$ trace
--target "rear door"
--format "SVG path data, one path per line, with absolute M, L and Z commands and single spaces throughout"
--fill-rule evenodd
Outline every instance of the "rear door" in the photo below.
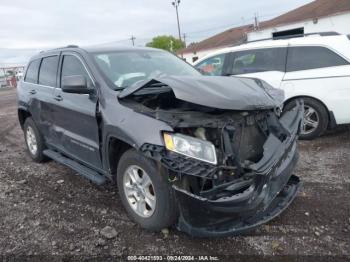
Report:
M 48 56 L 34 60 L 29 65 L 22 87 L 29 97 L 28 103 L 28 107 L 34 121 L 40 131 L 47 142 L 52 140 L 52 126 L 53 112 L 52 108 L 53 104 L 52 98 L 53 92 L 57 84 L 57 73 L 58 69 L 59 53 L 55 53 Z
M 329 48 L 322 46 L 293 46 L 288 48 L 287 72 L 284 78 L 282 87 L 285 91 L 287 97 L 300 96 L 308 96 L 316 98 L 326 105 L 329 110 L 333 111 L 337 124 L 350 123 L 350 65 L 347 59 Z
M 280 88 L 285 72 L 287 51 L 287 47 L 276 47 L 272 48 L 268 48 L 254 49 L 241 51 L 231 52 L 229 60 L 230 67 L 227 73 L 234 76 L 245 77 L 250 77 L 262 79 L 268 83 L 272 86 L 276 88 Z
M 62 78 L 66 76 L 81 75 L 85 77 L 88 84 L 88 88 L 95 89 L 95 85 L 91 74 L 82 56 L 74 52 L 63 52 L 60 60 L 59 79 L 59 86 L 54 90 L 55 110 L 54 115 L 55 143 L 56 147 L 69 156 L 93 168 L 101 168 L 101 160 L 99 144 L 99 130 L 96 116 L 97 104 L 97 94 L 96 89 L 93 95 L 66 93 L 61 91 Z

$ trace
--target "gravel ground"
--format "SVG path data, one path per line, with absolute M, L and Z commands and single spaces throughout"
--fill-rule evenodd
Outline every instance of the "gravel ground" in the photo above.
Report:
M 67 256 L 71 258 L 79 258 L 97 256 L 154 255 L 216 255 L 229 260 L 240 257 L 244 260 L 250 256 L 277 257 L 285 259 L 298 257 L 332 260 L 346 260 L 350 258 L 350 127 L 339 128 L 314 141 L 300 141 L 301 156 L 296 173 L 301 177 L 304 183 L 303 189 L 289 208 L 279 217 L 244 236 L 213 239 L 195 239 L 173 229 L 164 232 L 154 233 L 143 230 L 129 220 L 122 206 L 115 188 L 111 185 L 98 187 L 78 176 L 71 170 L 53 161 L 42 164 L 32 162 L 25 149 L 23 135 L 17 120 L 16 99 L 15 90 L 0 90 L 0 257 L 15 257 L 32 255 L 57 256 Z

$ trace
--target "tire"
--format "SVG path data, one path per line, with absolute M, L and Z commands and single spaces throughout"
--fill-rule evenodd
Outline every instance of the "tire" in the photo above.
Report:
M 28 117 L 25 121 L 24 126 L 24 135 L 26 146 L 30 156 L 34 161 L 39 163 L 47 160 L 47 157 L 43 155 L 43 152 L 46 148 L 44 140 L 42 136 L 36 126 L 32 118 Z M 34 150 L 34 141 L 35 143 L 36 150 Z
M 144 228 L 148 230 L 157 231 L 173 225 L 178 220 L 178 209 L 173 189 L 169 185 L 166 179 L 167 175 L 165 170 L 157 166 L 156 162 L 147 158 L 133 149 L 130 149 L 123 154 L 119 161 L 117 172 L 117 182 L 120 198 L 130 218 Z M 131 173 L 135 175 L 135 168 L 137 171 L 138 179 L 142 179 L 143 182 L 146 181 L 145 174 L 148 176 L 152 184 L 146 188 L 144 194 L 145 198 L 142 201 L 142 192 L 140 193 L 141 197 L 141 202 L 136 202 L 137 194 L 132 194 L 133 190 L 132 188 L 137 188 L 137 183 L 134 183 L 130 175 Z M 154 209 L 149 204 L 152 195 L 154 196 L 155 202 L 153 202 Z M 139 208 L 145 212 L 141 212 L 138 209 L 139 205 L 144 208 Z M 137 204 L 132 204 L 133 201 Z M 129 197 L 126 196 L 128 192 Z
M 311 98 L 307 97 L 303 98 L 304 102 L 304 125 L 300 135 L 300 139 L 305 140 L 311 140 L 316 138 L 323 134 L 327 129 L 329 121 L 329 116 L 328 111 L 323 104 L 316 100 Z M 284 111 L 288 111 L 294 107 L 295 103 L 294 101 L 291 101 L 285 106 Z M 316 122 L 318 126 L 314 126 Z

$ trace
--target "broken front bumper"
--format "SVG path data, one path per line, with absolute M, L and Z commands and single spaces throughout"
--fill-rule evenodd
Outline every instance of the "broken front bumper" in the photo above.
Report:
M 301 184 L 298 177 L 292 175 L 298 159 L 298 154 L 296 141 L 300 130 L 303 112 L 301 104 L 299 104 L 294 109 L 286 113 L 281 117 L 280 122 L 290 135 L 282 142 L 271 133 L 264 144 L 264 154 L 262 159 L 249 167 L 254 172 L 254 178 L 249 187 L 242 192 L 214 200 L 195 195 L 174 185 L 173 187 L 176 193 L 180 208 L 180 216 L 178 225 L 178 229 L 196 237 L 203 237 L 222 236 L 239 234 L 254 228 L 272 219 L 277 216 L 285 209 L 286 209 L 296 196 Z M 232 188 L 227 188 L 228 192 Z

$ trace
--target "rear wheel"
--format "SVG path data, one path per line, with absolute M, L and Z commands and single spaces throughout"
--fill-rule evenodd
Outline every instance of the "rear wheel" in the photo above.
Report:
M 303 98 L 304 102 L 304 112 L 303 127 L 299 138 L 306 140 L 310 140 L 318 137 L 323 134 L 326 130 L 328 125 L 329 119 L 328 112 L 326 108 L 325 108 L 323 104 L 316 100 L 311 98 L 307 97 Z M 293 108 L 296 102 L 292 101 L 285 106 L 284 110 L 287 111 Z
M 24 125 L 24 135 L 26 144 L 29 154 L 34 161 L 37 162 L 42 162 L 46 160 L 48 159 L 43 155 L 44 148 L 45 150 L 45 145 L 44 140 L 42 136 L 36 126 L 32 118 L 28 117 L 25 122 Z
M 155 162 L 147 158 L 133 149 L 132 149 L 125 152 L 119 161 L 117 173 L 117 183 L 121 200 L 131 219 L 146 229 L 153 230 L 160 230 L 163 228 L 168 227 L 174 224 L 178 217 L 178 212 L 173 190 L 169 185 L 166 179 L 166 173 L 162 168 L 158 168 Z

